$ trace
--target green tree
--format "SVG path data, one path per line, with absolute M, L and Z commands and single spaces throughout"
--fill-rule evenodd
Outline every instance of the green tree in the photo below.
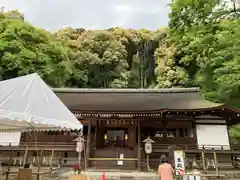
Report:
M 240 95 L 240 87 L 239 48 L 239 32 L 240 24 L 238 12 L 227 8 L 222 1 L 196 0 L 174 0 L 171 6 L 169 29 L 169 35 L 166 41 L 165 51 L 163 48 L 156 51 L 156 58 L 159 58 L 161 63 L 158 63 L 157 72 L 158 86 L 162 87 L 185 86 L 200 86 L 204 96 L 210 100 L 223 102 L 233 107 L 240 107 L 239 99 Z M 237 126 L 231 129 L 231 135 L 235 141 L 239 139 L 239 127 Z M 161 67 L 164 62 L 169 66 L 163 68 Z M 180 75 L 176 73 L 176 69 L 181 69 Z M 168 74 L 170 72 L 175 75 L 175 77 Z
M 231 141 L 231 143 L 235 144 L 239 144 L 240 142 L 240 126 L 238 125 L 234 126 L 230 129 L 230 135 L 232 143 Z
M 88 31 L 80 33 L 74 36 L 74 38 L 69 38 L 65 41 L 69 48 L 69 56 L 71 60 L 73 67 L 73 76 L 69 79 L 68 84 L 71 86 L 83 87 L 102 88 L 100 87 L 109 88 L 123 88 L 128 86 L 128 79 L 129 75 L 127 59 L 127 52 L 124 47 L 111 32 L 98 30 L 100 31 Z
M 0 21 L 0 74 L 2 79 L 10 78 L 35 72 L 38 72 L 44 79 L 47 83 L 53 86 L 64 86 L 65 80 L 69 77 L 70 73 L 70 69 L 68 67 L 68 58 L 67 54 L 61 44 L 62 43 L 57 42 L 51 34 L 43 30 L 34 27 L 28 23 L 23 21 L 23 18 L 16 17 L 18 18 L 13 18 L 13 16 L 9 16 L 9 14 L 19 14 L 14 11 L 14 13 L 12 12 L 2 13 Z
M 237 75 L 240 71 L 238 67 L 238 57 L 239 37 L 239 19 L 234 16 L 229 16 L 231 9 L 227 9 L 222 1 L 213 0 L 213 1 L 204 0 L 204 4 L 202 0 L 174 0 L 171 5 L 171 11 L 170 15 L 169 32 L 167 37 L 161 47 L 156 50 L 155 55 L 158 65 L 156 69 L 157 77 L 158 87 L 169 87 L 178 86 L 183 87 L 196 86 L 200 86 L 205 96 L 211 100 L 224 102 L 230 104 L 234 104 L 239 95 L 239 79 Z

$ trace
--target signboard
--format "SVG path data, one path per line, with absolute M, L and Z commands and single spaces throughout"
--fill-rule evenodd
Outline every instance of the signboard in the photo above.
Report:
M 147 154 L 151 154 L 152 152 L 152 144 L 150 143 L 145 143 L 145 153 Z
M 117 161 L 117 164 L 122 166 L 123 165 L 123 161 Z
M 124 154 L 120 154 L 120 159 L 124 159 Z
M 120 154 L 120 157 L 118 157 L 122 160 L 117 161 L 117 165 L 123 165 L 123 161 L 122 161 L 124 158 L 124 154 Z
M 174 157 L 175 165 L 176 175 L 183 175 L 185 174 L 185 170 L 184 155 L 185 157 L 184 151 L 180 150 L 175 150 L 174 153 Z

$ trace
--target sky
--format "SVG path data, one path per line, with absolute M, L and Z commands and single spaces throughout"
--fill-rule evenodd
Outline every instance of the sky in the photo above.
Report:
M 0 7 L 3 6 L 6 10 L 17 9 L 24 14 L 26 20 L 38 27 L 46 29 L 46 30 L 55 31 L 64 27 L 84 28 L 89 29 L 104 29 L 112 27 L 119 27 L 141 29 L 139 28 L 156 29 L 163 26 L 167 26 L 168 22 L 169 4 L 172 0 L 0 0 Z

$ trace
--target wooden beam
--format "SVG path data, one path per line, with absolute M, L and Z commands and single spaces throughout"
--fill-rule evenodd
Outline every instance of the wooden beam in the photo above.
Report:
M 87 140 L 86 155 L 86 167 L 84 168 L 88 169 L 89 165 L 89 156 L 90 152 L 91 140 L 91 123 L 92 123 L 91 119 L 89 119 L 88 126 L 88 131 Z
M 137 126 L 138 132 L 137 130 L 138 138 L 138 161 L 137 168 L 138 166 L 138 171 L 141 171 L 141 133 L 140 120 L 137 121 Z

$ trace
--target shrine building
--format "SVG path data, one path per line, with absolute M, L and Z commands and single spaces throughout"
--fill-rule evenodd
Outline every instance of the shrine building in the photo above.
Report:
M 85 89 L 63 88 L 52 89 L 61 100 L 75 115 L 84 126 L 83 130 L 83 134 L 85 141 L 85 149 L 82 153 L 82 157 L 83 163 L 86 169 L 96 168 L 97 169 L 120 169 L 145 170 L 146 166 L 146 154 L 144 150 L 144 140 L 148 137 L 154 141 L 152 145 L 152 153 L 149 155 L 150 167 L 156 169 L 159 163 L 159 159 L 162 154 L 167 154 L 170 158 L 172 149 L 181 149 L 187 154 L 186 158 L 199 160 L 202 152 L 209 153 L 216 152 L 222 156 L 218 160 L 225 159 L 227 162 L 236 152 L 240 153 L 237 147 L 232 144 L 229 137 L 229 127 L 235 124 L 239 123 L 239 110 L 230 108 L 223 104 L 216 103 L 206 100 L 201 96 L 199 88 L 182 88 L 160 89 Z M 46 157 L 54 150 L 57 158 L 56 163 L 62 162 L 63 165 L 70 165 L 77 162 L 76 143 L 73 141 L 75 137 L 70 134 L 73 132 L 41 132 L 38 139 L 39 148 L 43 149 Z M 20 151 L 16 156 L 21 157 L 24 153 L 24 147 L 28 146 L 29 152 L 31 145 L 35 141 L 26 133 L 22 133 L 21 141 L 16 152 Z M 9 151 L 6 147 L 3 151 Z

